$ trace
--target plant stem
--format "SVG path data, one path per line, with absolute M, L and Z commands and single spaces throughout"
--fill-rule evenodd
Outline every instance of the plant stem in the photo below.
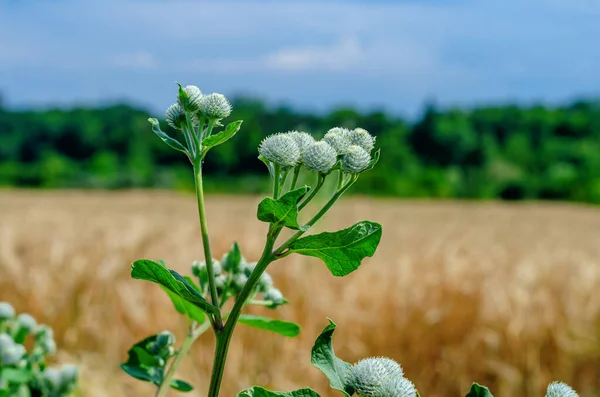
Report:
M 293 176 L 291 184 L 290 191 L 295 189 L 299 175 L 301 166 L 299 165 L 297 165 L 294 170 Z
M 308 197 L 307 197 L 299 204 L 298 209 L 299 211 L 303 209 L 316 195 L 323 185 L 325 180 L 325 178 L 320 172 L 318 175 L 318 179 L 317 183 L 315 187 L 311 192 Z
M 274 169 L 273 182 L 273 196 L 274 200 L 279 198 L 280 186 L 280 182 L 281 170 L 280 165 L 276 164 L 274 164 L 273 169 Z
M 227 321 L 222 331 L 215 334 L 217 338 L 215 352 L 213 367 L 209 389 L 208 397 L 218 397 L 226 361 L 229 346 L 233 332 L 242 310 L 258 282 L 260 277 L 267 267 L 274 259 L 272 251 L 277 236 L 281 230 L 270 227 L 265 246 L 262 254 L 248 280 L 240 292 L 230 313 Z
M 212 304 L 217 307 L 219 307 L 219 302 L 216 289 L 214 272 L 207 225 L 202 178 L 202 167 L 199 158 L 194 165 L 195 180 L 198 209 L 201 231 L 206 264 L 207 268 L 209 288 L 211 297 Z M 213 325 L 216 330 L 222 329 L 223 325 L 220 313 L 219 311 L 215 316 Z M 213 320 L 212 315 L 210 317 L 212 322 Z
M 171 382 L 184 357 L 189 351 L 194 341 L 207 330 L 210 328 L 210 322 L 207 321 L 198 328 L 189 330 L 183 344 L 174 360 L 171 364 L 156 394 L 156 397 L 165 397 L 170 387 Z

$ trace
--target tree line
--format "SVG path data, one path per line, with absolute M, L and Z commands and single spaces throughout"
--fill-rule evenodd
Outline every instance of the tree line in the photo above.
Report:
M 233 140 L 212 150 L 206 162 L 207 187 L 212 190 L 236 192 L 256 192 L 268 189 L 264 166 L 257 158 L 257 148 L 261 140 L 270 133 L 297 129 L 321 135 L 334 126 L 365 128 L 377 137 L 377 146 L 383 149 L 379 166 L 361 176 L 357 191 L 389 196 L 479 199 L 547 199 L 600 203 L 600 101 L 582 100 L 561 106 L 492 106 L 469 108 L 439 108 L 432 103 L 425 106 L 420 116 L 412 121 L 380 111 L 361 112 L 351 108 L 339 108 L 324 114 L 309 114 L 285 106 L 271 107 L 257 99 L 239 98 L 233 101 L 234 111 L 228 121 L 243 119 L 242 129 Z M 147 118 L 156 116 L 136 107 L 121 104 L 92 108 L 36 110 L 19 110 L 0 108 L 0 186 L 56 188 L 153 188 L 192 189 L 193 181 L 185 156 L 168 148 L 151 131 Z M 176 137 L 181 136 L 162 122 L 163 129 Z

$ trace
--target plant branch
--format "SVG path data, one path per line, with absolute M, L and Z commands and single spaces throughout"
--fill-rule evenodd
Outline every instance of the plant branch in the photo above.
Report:
M 294 169 L 294 171 L 290 189 L 290 191 L 295 189 L 298 179 L 301 167 L 301 165 L 297 165 Z
M 319 191 L 323 185 L 325 181 L 325 177 L 323 174 L 319 173 L 317 183 L 314 188 L 308 196 L 299 204 L 298 209 L 299 211 L 303 209 L 316 195 Z

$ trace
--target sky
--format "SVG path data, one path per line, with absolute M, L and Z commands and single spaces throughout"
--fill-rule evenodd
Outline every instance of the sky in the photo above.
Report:
M 411 113 L 432 99 L 443 106 L 469 106 L 510 101 L 560 103 L 579 97 L 598 97 L 600 93 L 600 0 L 401 0 L 397 1 L 357 0 L 336 1 L 262 0 L 247 1 L 107 0 L 0 0 L 0 90 L 7 106 L 66 106 L 126 101 L 161 113 L 175 98 L 177 83 L 198 85 L 204 93 L 220 92 L 230 97 L 241 94 L 257 96 L 273 104 L 285 104 L 303 110 L 320 111 L 343 106 Z

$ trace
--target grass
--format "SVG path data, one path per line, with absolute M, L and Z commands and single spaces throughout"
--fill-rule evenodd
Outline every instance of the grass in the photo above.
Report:
M 335 279 L 317 259 L 292 255 L 268 270 L 291 303 L 277 311 L 253 310 L 300 323 L 304 327 L 298 339 L 288 339 L 239 325 L 234 336 L 222 396 L 230 396 L 254 383 L 283 391 L 310 385 L 324 397 L 339 395 L 329 390 L 324 376 L 309 364 L 310 347 L 330 316 L 338 325 L 334 342 L 339 356 L 351 362 L 367 356 L 386 355 L 399 361 L 424 397 L 462 396 L 473 381 L 489 385 L 497 397 L 520 396 L 542 396 L 547 383 L 557 379 L 572 384 L 583 397 L 599 395 L 600 382 L 600 209 L 575 205 L 424 202 L 347 198 L 335 207 L 318 229 L 337 229 L 364 218 L 382 223 L 384 231 L 379 251 L 356 272 L 344 279 Z M 54 327 L 60 351 L 56 361 L 74 361 L 81 365 L 83 396 L 151 396 L 154 388 L 128 379 L 118 368 L 132 342 L 167 328 L 175 331 L 181 343 L 183 326 L 164 293 L 156 286 L 129 278 L 129 263 L 138 258 L 164 259 L 171 267 L 186 273 L 192 261 L 202 256 L 195 202 L 191 197 L 163 192 L 107 193 L 0 191 L 0 299 L 12 302 L 19 311 L 26 311 Z M 207 204 L 214 253 L 220 257 L 237 238 L 246 258 L 255 260 L 261 251 L 265 226 L 253 218 L 260 197 L 209 196 Z M 202 396 L 208 384 L 214 341 L 209 335 L 198 344 L 183 367 L 181 377 L 197 386 L 196 396 Z

